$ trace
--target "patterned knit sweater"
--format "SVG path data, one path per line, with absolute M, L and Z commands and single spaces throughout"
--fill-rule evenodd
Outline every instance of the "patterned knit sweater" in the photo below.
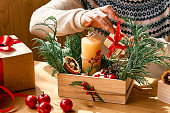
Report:
M 32 16 L 30 24 L 30 29 L 31 33 L 36 34 L 34 35 L 42 36 L 42 32 L 34 30 L 37 28 L 32 28 L 33 25 L 40 22 L 43 22 L 47 17 L 52 16 L 56 17 L 57 21 L 58 21 L 57 36 L 60 36 L 70 34 L 77 32 L 80 32 L 88 28 L 85 28 L 81 25 L 80 20 L 81 16 L 87 9 L 89 10 L 93 9 L 97 7 L 101 7 L 107 5 L 111 5 L 120 17 L 123 16 L 129 16 L 134 20 L 136 19 L 137 23 L 144 25 L 142 26 L 148 25 L 151 27 L 148 31 L 151 36 L 157 38 L 164 38 L 169 41 L 170 41 L 170 4 L 169 0 L 51 0 L 50 2 L 35 11 Z M 127 28 L 126 24 L 122 22 L 121 24 L 122 32 L 124 32 L 128 36 L 132 34 L 128 28 Z M 106 36 L 110 33 L 102 29 L 100 29 L 96 28 L 96 29 L 100 34 L 104 34 Z M 117 21 L 111 20 L 114 25 L 116 25 Z M 169 37 L 168 39 L 168 35 L 169 33 Z
M 170 32 L 170 1 L 168 0 L 137 0 L 114 0 L 82 0 L 82 4 L 84 9 L 93 9 L 97 7 L 101 7 L 107 5 L 111 5 L 115 11 L 116 11 L 120 18 L 122 16 L 127 16 L 132 18 L 134 21 L 136 18 L 137 23 L 144 25 L 142 26 L 149 25 L 150 27 L 150 29 L 148 31 L 150 35 L 151 36 L 157 38 L 165 38 Z M 128 35 L 130 35 L 132 34 L 129 29 L 128 30 L 126 24 L 122 23 L 121 25 L 122 31 Z M 97 30 L 103 34 L 107 34 L 109 33 L 102 29 L 95 29 Z M 112 22 L 115 26 L 117 22 L 113 20 L 112 19 Z

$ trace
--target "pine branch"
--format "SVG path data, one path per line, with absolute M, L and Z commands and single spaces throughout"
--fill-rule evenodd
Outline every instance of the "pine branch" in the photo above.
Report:
M 164 56 L 160 56 L 161 53 L 165 53 L 164 50 L 164 45 L 165 43 L 156 42 L 153 38 L 149 37 L 149 35 L 146 31 L 148 28 L 148 26 L 144 26 L 136 24 L 136 21 L 132 22 L 132 19 L 130 18 L 122 17 L 126 22 L 128 26 L 131 30 L 132 34 L 134 38 L 134 42 L 133 42 L 130 40 L 126 39 L 121 41 L 121 43 L 125 45 L 127 49 L 125 51 L 125 55 L 128 59 L 128 62 L 123 62 L 126 64 L 122 65 L 119 63 L 118 63 L 121 69 L 118 75 L 119 75 L 119 79 L 126 80 L 128 76 L 129 77 L 132 79 L 134 79 L 140 84 L 144 84 L 144 85 L 148 84 L 150 85 L 146 79 L 145 80 L 144 75 L 149 75 L 149 72 L 144 71 L 144 68 L 148 68 L 145 66 L 150 63 L 156 63 L 161 65 L 167 68 L 170 68 L 170 63 L 169 65 L 170 57 Z M 118 58 L 118 62 L 120 59 L 122 58 Z

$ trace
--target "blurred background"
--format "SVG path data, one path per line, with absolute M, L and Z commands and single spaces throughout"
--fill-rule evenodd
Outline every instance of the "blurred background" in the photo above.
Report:
M 51 0 L 0 0 L 0 36 L 5 35 L 15 35 L 31 49 L 32 49 L 34 41 L 31 40 L 37 36 L 32 35 L 29 31 L 29 25 L 31 16 L 34 11 L 43 5 L 50 1 Z M 32 50 L 34 54 L 34 60 L 42 60 L 42 58 L 40 57 L 38 57 L 37 50 Z M 62 43 L 65 39 L 66 38 L 61 37 L 57 37 L 59 38 L 58 41 Z

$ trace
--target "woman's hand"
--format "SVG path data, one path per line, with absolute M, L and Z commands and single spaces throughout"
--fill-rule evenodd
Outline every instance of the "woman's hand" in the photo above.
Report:
M 119 18 L 117 14 L 114 10 L 109 4 L 108 6 L 96 8 L 92 10 L 90 10 L 84 13 L 81 18 L 81 22 L 82 26 L 87 27 L 91 26 L 92 27 L 103 28 L 108 31 L 110 31 L 110 33 L 114 33 L 115 31 L 115 30 L 109 18 L 110 15 L 111 17 L 112 18 L 116 20 L 120 19 Z

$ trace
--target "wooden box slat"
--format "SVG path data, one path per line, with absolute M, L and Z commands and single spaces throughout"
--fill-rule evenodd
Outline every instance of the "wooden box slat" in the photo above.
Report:
M 81 88 L 83 87 L 77 86 L 70 86 L 68 85 L 72 83 L 72 81 L 85 81 L 89 83 L 90 85 L 94 85 L 95 89 L 99 94 L 105 102 L 115 103 L 124 104 L 125 104 L 129 96 L 133 86 L 134 82 L 133 80 L 129 78 L 125 81 L 113 79 L 100 78 L 96 78 L 87 76 L 78 75 L 68 74 L 59 73 L 57 74 L 58 86 L 58 94 L 59 96 L 75 98 L 81 99 L 92 100 L 91 96 L 87 95 L 86 96 L 86 91 Z
M 157 95 L 158 99 L 166 103 L 170 104 L 170 85 L 166 84 L 162 82 L 160 81 L 162 80 L 158 81 L 158 91 Z

